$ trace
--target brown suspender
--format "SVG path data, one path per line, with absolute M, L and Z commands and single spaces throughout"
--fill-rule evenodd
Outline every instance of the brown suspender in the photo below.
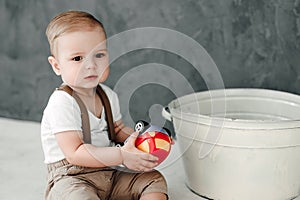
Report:
M 108 98 L 106 94 L 102 88 L 102 87 L 98 85 L 96 91 L 100 98 L 104 107 L 107 125 L 108 127 L 108 133 L 109 139 L 115 143 L 116 143 L 116 136 L 114 126 L 112 113 L 110 103 Z
M 66 92 L 70 95 L 73 96 L 79 106 L 81 113 L 82 126 L 83 136 L 83 141 L 90 144 L 91 143 L 91 139 L 90 126 L 88 114 L 86 107 L 78 95 L 74 92 L 72 88 L 71 88 L 67 85 L 61 85 L 58 89 Z M 109 138 L 112 142 L 116 142 L 116 135 L 114 130 L 114 126 L 111 108 L 109 100 L 106 94 L 102 88 L 102 87 L 98 85 L 96 91 L 100 98 L 102 102 L 105 112 L 105 118 L 107 123 L 108 129 L 108 134 Z

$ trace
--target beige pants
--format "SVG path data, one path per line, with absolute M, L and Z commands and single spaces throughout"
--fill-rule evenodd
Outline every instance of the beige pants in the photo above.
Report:
M 47 200 L 121 200 L 136 200 L 140 198 L 142 194 L 156 192 L 165 193 L 167 196 L 167 187 L 165 179 L 158 171 L 154 171 L 143 173 L 134 173 L 116 170 L 111 168 L 88 168 L 70 165 L 66 160 L 63 160 L 58 162 L 48 165 L 48 184 L 45 196 Z

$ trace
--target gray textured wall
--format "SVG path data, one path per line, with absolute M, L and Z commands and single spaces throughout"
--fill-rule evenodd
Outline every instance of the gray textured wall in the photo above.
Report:
M 221 74 L 226 87 L 247 87 L 268 88 L 300 94 L 300 58 L 300 42 L 300 0 L 166 0 L 162 1 L 154 0 L 108 0 L 76 0 L 72 1 L 62 0 L 30 0 L 26 1 L 8 0 L 0 0 L 1 45 L 0 52 L 0 86 L 0 116 L 39 121 L 50 94 L 56 86 L 60 84 L 59 78 L 55 76 L 47 62 L 47 57 L 49 53 L 48 46 L 44 32 L 47 25 L 51 18 L 60 12 L 73 9 L 87 10 L 103 21 L 109 36 L 132 28 L 149 26 L 169 28 L 183 33 L 191 37 L 204 46 L 216 63 Z M 172 53 L 159 50 L 140 50 L 129 53 L 112 63 L 111 68 L 111 75 L 106 84 L 113 87 L 122 75 L 132 68 L 142 64 L 152 62 L 165 64 L 177 70 L 186 77 L 196 92 L 208 89 L 203 81 L 187 61 Z M 130 105 L 120 105 L 129 109 L 134 120 L 141 118 L 147 119 L 149 108 L 154 104 L 165 105 L 176 97 L 173 92 L 160 85 L 148 84 L 137 89 L 130 99 Z M 150 94 L 160 94 L 159 98 Z M 172 77 L 168 77 L 172 83 Z M 186 87 L 182 86 L 182 91 Z

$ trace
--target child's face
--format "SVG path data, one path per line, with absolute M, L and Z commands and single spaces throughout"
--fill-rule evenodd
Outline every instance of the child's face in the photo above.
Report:
M 105 35 L 100 28 L 90 31 L 82 31 L 67 33 L 57 38 L 56 45 L 56 57 L 48 58 L 49 61 L 57 75 L 61 75 L 63 81 L 70 86 L 81 88 L 94 88 L 99 83 L 103 82 L 107 79 L 109 72 L 109 59 L 105 39 L 106 41 Z

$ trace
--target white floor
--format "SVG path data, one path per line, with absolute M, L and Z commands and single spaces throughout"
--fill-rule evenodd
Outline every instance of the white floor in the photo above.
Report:
M 46 179 L 46 171 L 45 166 L 43 163 L 43 157 L 40 139 L 40 123 L 22 121 L 0 118 L 0 196 L 0 200 L 17 200 L 21 199 L 28 200 L 39 200 L 43 199 L 43 195 Z M 165 176 L 168 182 L 170 199 L 173 200 L 206 200 L 191 192 L 185 185 L 185 176 L 184 171 L 180 157 L 178 146 L 175 144 L 167 160 L 162 163 L 158 168 Z M 299 196 L 296 200 L 300 200 Z
M 17 200 L 21 199 L 28 200 L 39 200 L 43 199 L 43 195 L 46 179 L 46 170 L 43 161 L 43 157 L 40 139 L 40 123 L 15 120 L 0 118 L 0 200 Z M 199 200 L 203 199 L 188 190 L 184 182 L 184 172 L 181 161 L 177 153 L 179 152 L 176 144 L 169 157 L 159 168 L 165 176 L 168 182 L 170 197 L 171 200 L 180 200 L 184 199 L 193 200 Z

